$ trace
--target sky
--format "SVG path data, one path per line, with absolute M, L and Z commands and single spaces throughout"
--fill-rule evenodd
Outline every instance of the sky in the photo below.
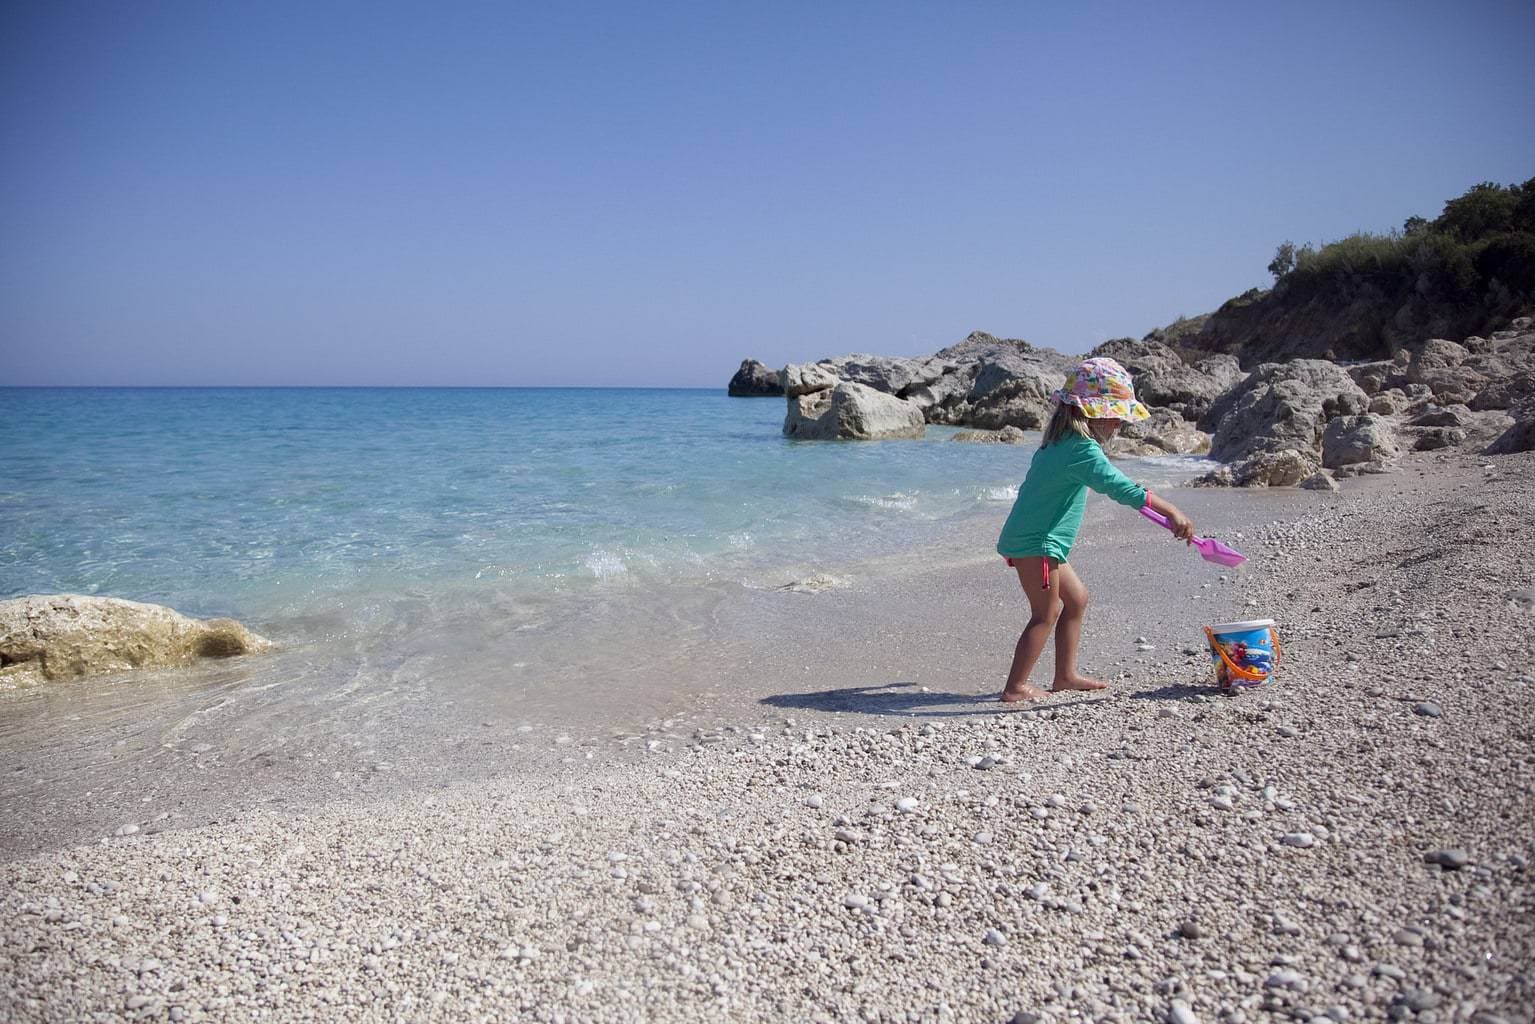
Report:
M 1076 353 L 1201 312 L 1270 279 L 1265 268 L 1280 241 L 1325 242 L 1360 230 L 1389 231 L 1487 179 L 1510 185 L 1535 175 L 1535 4 L 1516 2 L 1177 3 L 880 2 L 748 3 L 206 2 L 16 0 L 0 5 L 0 385 L 612 385 L 721 387 L 747 356 L 774 367 L 852 352 L 926 355 L 978 329 Z

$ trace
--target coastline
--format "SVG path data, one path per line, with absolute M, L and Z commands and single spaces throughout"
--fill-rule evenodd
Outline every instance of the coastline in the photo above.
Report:
M 517 772 L 556 777 L 762 732 L 788 712 L 872 725 L 907 706 L 921 687 L 980 701 L 984 715 L 993 677 L 1001 677 L 1020 608 L 1014 577 L 993 554 L 996 530 L 1010 501 L 1000 488 L 970 485 L 964 490 L 902 495 L 919 507 L 896 506 L 870 519 L 871 535 L 846 550 L 816 543 L 786 543 L 752 562 L 706 563 L 678 578 L 622 573 L 541 594 L 497 581 L 450 590 L 407 577 L 256 623 L 280 642 L 276 653 L 164 671 L 0 693 L 0 810 L 14 825 L 0 833 L 0 859 L 105 837 L 127 827 L 142 834 L 212 824 L 261 807 L 307 808 L 345 800 L 374 800 Z M 1215 579 L 1150 525 L 1095 506 L 1083 557 L 1119 538 L 1165 560 L 1175 579 Z M 905 702 L 815 700 L 826 679 L 899 689 Z M 1024 463 L 1033 447 L 988 448 L 930 443 L 944 457 L 986 455 Z M 1236 524 L 1261 496 L 1221 497 L 1190 491 Z M 1187 467 L 1150 461 L 1138 468 L 1159 482 L 1193 474 Z
M 990 702 L 1018 625 L 1016 583 L 977 558 L 874 570 L 840 591 L 775 595 L 782 619 L 720 624 L 740 640 L 685 697 L 707 711 L 666 728 L 652 753 L 540 775 L 512 775 L 289 812 L 258 808 L 206 827 L 109 838 L 7 860 L 4 1009 L 10 1020 L 130 1016 L 135 1018 L 660 1020 L 1147 1019 L 1253 1020 L 1267 1015 L 1376 1019 L 1396 1005 L 1424 1020 L 1526 1021 L 1535 996 L 1530 829 L 1535 820 L 1531 618 L 1508 598 L 1530 586 L 1533 544 L 1520 527 L 1535 496 L 1535 456 L 1412 455 L 1398 475 L 1349 482 L 1340 494 L 1270 493 L 1234 513 L 1229 492 L 1182 491 L 1219 536 L 1239 517 L 1252 570 L 1223 584 L 1185 564 L 1194 555 L 1136 539 L 1132 558 L 1115 551 L 1117 528 L 1089 520 L 1079 556 L 1092 595 L 1083 661 L 1116 680 L 1110 697 L 1055 699 L 1038 708 L 999 712 Z M 1244 607 L 1279 619 L 1287 660 L 1274 687 L 1229 698 L 1214 691 L 1196 629 Z

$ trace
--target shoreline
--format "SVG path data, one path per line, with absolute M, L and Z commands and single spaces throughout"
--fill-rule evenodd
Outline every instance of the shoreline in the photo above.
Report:
M 0 809 L 15 825 L 0 835 L 0 859 L 106 836 L 126 827 L 145 833 L 203 825 L 267 804 L 299 809 L 349 799 L 369 800 L 517 771 L 555 776 L 597 763 L 619 763 L 761 732 L 786 711 L 757 701 L 773 694 L 793 700 L 823 676 L 947 687 L 952 667 L 967 681 L 997 674 L 981 655 L 1011 649 L 1013 639 L 991 633 L 992 613 L 928 639 L 932 619 L 959 620 L 976 573 L 1003 592 L 978 591 L 1010 624 L 1016 587 L 991 550 L 1007 501 L 980 501 L 958 513 L 901 527 L 891 546 L 922 534 L 925 545 L 871 557 L 859 550 L 834 561 L 816 560 L 816 550 L 786 545 L 780 565 L 665 582 L 621 579 L 584 585 L 579 594 L 533 598 L 514 588 L 463 587 L 449 596 L 404 581 L 385 604 L 373 589 L 314 609 L 309 640 L 264 656 L 0 694 L 7 720 L 0 748 Z M 1098 509 L 1091 514 L 1097 527 L 1150 545 L 1163 538 L 1151 526 Z M 1245 508 L 1255 499 L 1189 494 L 1192 499 Z M 821 711 L 837 720 L 855 712 L 840 702 Z M 290 631 L 258 619 L 255 624 L 279 640 Z M 1176 475 L 1179 469 L 1148 464 L 1149 474 Z M 960 663 L 950 664 L 956 643 L 965 646 Z M 1008 451 L 1026 460 L 1031 446 Z
M 925 602 L 875 603 L 890 632 L 924 620 L 944 655 L 913 667 L 909 649 L 882 645 L 878 630 L 800 673 L 791 652 L 817 648 L 817 631 L 862 621 L 849 610 L 880 595 L 872 584 L 800 598 L 836 597 L 802 631 L 731 661 L 733 672 L 779 659 L 769 690 L 823 696 L 822 705 L 760 712 L 772 731 L 675 749 L 561 778 L 512 776 L 286 814 L 263 808 L 213 826 L 102 840 L 5 861 L 4 1007 L 9 1018 L 334 1019 L 906 1020 L 1177 1019 L 1380 1019 L 1388 1010 L 1425 1020 L 1526 1021 L 1535 999 L 1531 826 L 1535 823 L 1532 620 L 1508 596 L 1528 587 L 1535 546 L 1520 527 L 1535 496 L 1535 457 L 1412 456 L 1401 472 L 1328 495 L 1268 494 L 1275 508 L 1309 508 L 1242 531 L 1254 569 L 1229 586 L 1229 597 L 1279 618 L 1287 659 L 1275 686 L 1227 699 L 1210 686 L 1207 660 L 1170 641 L 1138 654 L 1127 641 L 1229 602 L 1167 585 L 1172 544 L 1119 560 L 1134 607 L 1101 601 L 1088 612 L 1084 660 L 1122 673 L 1109 697 L 1057 698 L 1038 708 L 997 712 L 972 665 L 1006 664 L 1011 589 L 988 574 L 927 570 Z M 927 686 L 934 700 L 863 718 L 826 710 L 835 696 L 881 681 Z M 1093 596 L 1108 597 L 1109 534 L 1080 551 Z

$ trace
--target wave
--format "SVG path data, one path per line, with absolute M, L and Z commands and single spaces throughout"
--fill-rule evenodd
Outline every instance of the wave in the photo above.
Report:
M 585 565 L 595 578 L 602 579 L 610 579 L 625 575 L 628 571 L 627 565 L 622 557 L 616 553 L 603 549 L 596 549 L 586 556 Z
M 848 496 L 840 499 L 846 504 L 856 507 L 898 511 L 910 511 L 917 507 L 918 495 L 898 492 L 893 494 L 883 495 L 862 495 Z

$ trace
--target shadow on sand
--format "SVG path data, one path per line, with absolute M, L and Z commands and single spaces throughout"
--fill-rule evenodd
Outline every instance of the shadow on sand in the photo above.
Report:
M 1086 695 L 1071 697 L 1059 695 L 1049 700 L 1031 704 L 1001 704 L 994 693 L 968 694 L 925 690 L 911 681 L 789 694 L 770 695 L 759 702 L 777 708 L 888 716 L 932 718 L 1021 714 L 1067 711 L 1106 701 L 1108 696 Z
M 1198 697 L 1229 693 L 1214 687 L 1208 683 L 1184 682 L 1186 683 L 1172 683 L 1150 690 L 1135 692 L 1128 694 L 1129 699 L 1142 700 L 1170 701 L 1189 700 Z

